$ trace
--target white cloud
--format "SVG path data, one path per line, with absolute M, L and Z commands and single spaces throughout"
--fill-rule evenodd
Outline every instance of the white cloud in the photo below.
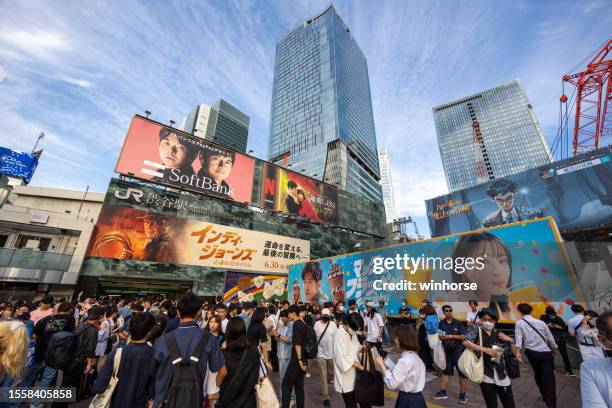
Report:
M 67 49 L 69 45 L 65 38 L 58 32 L 37 30 L 36 31 L 15 30 L 11 31 L 0 31 L 0 40 L 7 46 L 27 54 L 32 57 L 47 57 L 56 52 Z

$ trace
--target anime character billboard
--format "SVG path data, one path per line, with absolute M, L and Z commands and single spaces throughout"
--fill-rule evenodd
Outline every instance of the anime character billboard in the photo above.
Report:
M 284 169 L 265 162 L 263 172 L 263 178 L 260 207 L 311 219 L 320 222 L 338 224 L 338 219 L 337 209 L 338 205 L 337 189 L 329 185 L 316 180 Z
M 510 224 L 552 215 L 561 231 L 612 223 L 612 151 L 610 147 L 534 169 L 425 201 L 432 237 L 454 234 L 476 229 Z
M 456 235 L 421 241 L 291 265 L 289 269 L 289 301 L 318 302 L 342 300 L 336 293 L 341 293 L 345 301 L 355 299 L 361 306 L 367 301 L 385 301 L 388 313 L 396 315 L 404 298 L 416 314 L 425 298 L 440 308 L 444 304 L 453 305 L 456 318 L 465 319 L 470 299 L 478 300 L 480 307 L 491 307 L 496 310 L 502 322 L 513 322 L 519 318 L 516 306 L 524 301 L 533 305 L 535 317 L 541 315 L 548 304 L 554 306 L 561 317 L 570 318 L 569 304 L 583 301 L 582 294 L 577 286 L 574 272 L 568 260 L 553 219 L 547 217 L 508 225 L 503 225 Z M 334 290 L 330 277 L 342 275 L 343 291 Z
M 250 157 L 178 130 L 135 116 L 129 129 L 115 169 L 118 173 L 198 193 L 206 194 L 243 203 L 251 203 L 255 160 Z

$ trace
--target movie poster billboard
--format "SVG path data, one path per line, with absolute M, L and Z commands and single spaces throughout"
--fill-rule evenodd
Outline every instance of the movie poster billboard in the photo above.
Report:
M 268 163 L 264 163 L 262 189 L 260 206 L 263 208 L 303 217 L 320 222 L 338 224 L 337 206 L 338 208 L 337 189 L 332 186 Z
M 130 126 L 115 169 L 118 173 L 198 193 L 206 194 L 243 203 L 251 203 L 254 168 L 255 160 L 250 157 L 169 127 L 135 116 Z
M 104 205 L 100 213 L 87 255 L 95 257 L 138 260 L 174 264 L 191 265 L 274 273 L 286 273 L 289 264 L 309 259 L 310 245 L 309 241 L 184 218 L 120 206 Z
M 29 183 L 38 165 L 38 157 L 33 154 L 15 151 L 4 147 L 0 147 L 0 174 L 2 174 L 23 179 L 26 184 Z
M 469 232 L 462 234 L 421 241 L 290 265 L 289 270 L 289 301 L 318 302 L 355 299 L 362 308 L 366 301 L 384 301 L 389 315 L 396 315 L 404 298 L 415 315 L 425 299 L 431 300 L 439 312 L 444 304 L 453 305 L 455 318 L 465 320 L 468 310 L 468 301 L 473 298 L 479 302 L 479 307 L 492 307 L 503 322 L 515 322 L 519 317 L 516 306 L 524 301 L 533 305 L 535 316 L 540 317 L 547 305 L 553 306 L 562 318 L 571 318 L 570 305 L 584 300 L 577 286 L 574 272 L 568 260 L 553 219 L 545 218 Z M 343 289 L 337 289 L 340 275 L 343 280 Z
M 225 289 L 223 299 L 223 303 L 229 303 L 235 300 L 239 302 L 266 301 L 284 300 L 287 299 L 287 275 L 257 274 L 229 271 L 225 274 Z
M 577 229 L 599 225 L 612 224 L 612 156 L 610 148 L 605 148 L 546 166 L 530 170 L 426 201 L 427 213 L 432 237 L 447 235 L 552 215 L 561 231 Z

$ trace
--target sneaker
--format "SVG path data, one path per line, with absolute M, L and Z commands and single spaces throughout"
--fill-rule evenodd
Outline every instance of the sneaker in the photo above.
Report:
M 458 403 L 461 404 L 466 404 L 468 401 L 467 397 L 465 392 L 461 392 L 459 396 Z
M 433 399 L 446 399 L 448 398 L 446 390 L 439 390 L 433 397 Z
M 331 404 L 329 399 L 327 399 L 323 401 L 323 406 L 327 408 L 331 408 Z
M 311 373 L 309 372 L 308 371 L 305 375 L 306 378 L 310 378 L 311 377 Z

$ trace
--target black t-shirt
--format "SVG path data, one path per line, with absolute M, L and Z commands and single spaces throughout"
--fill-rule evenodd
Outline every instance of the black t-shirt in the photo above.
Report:
M 292 339 L 292 343 L 294 346 L 298 345 L 302 346 L 306 340 L 306 336 L 307 330 L 306 324 L 302 321 L 298 319 L 294 322 L 293 327 Z M 298 360 L 297 355 L 294 347 L 292 347 L 292 354 L 291 361 L 297 364 Z M 304 358 L 303 354 L 302 356 L 303 360 Z
M 547 325 L 551 323 L 560 326 L 564 329 L 553 328 L 549 327 L 552 335 L 556 342 L 563 340 L 563 336 L 567 331 L 567 325 L 561 317 L 557 316 L 553 316 L 552 319 L 549 315 L 543 314 L 545 315 L 541 315 L 540 320 L 547 324 Z
M 73 316 L 61 314 L 57 315 L 48 316 L 38 321 L 33 330 L 33 334 L 36 336 L 36 340 L 34 357 L 34 361 L 39 362 L 44 361 L 49 341 L 51 339 L 52 335 L 60 331 L 67 331 L 72 332 L 75 328 L 75 320 Z
M 267 342 L 266 328 L 262 323 L 258 323 L 253 325 L 253 324 L 249 325 L 247 332 L 247 337 L 250 345 L 255 346 L 259 346 L 261 342 Z

